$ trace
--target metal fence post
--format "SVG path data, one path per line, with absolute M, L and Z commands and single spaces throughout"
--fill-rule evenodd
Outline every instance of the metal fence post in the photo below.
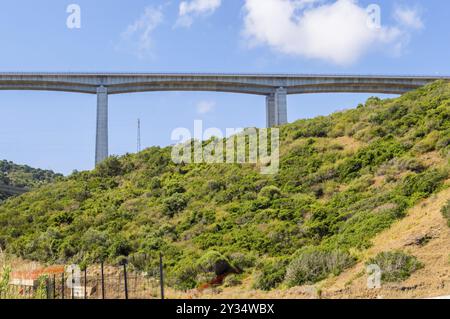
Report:
M 72 268 L 71 284 L 71 299 L 75 299 L 74 292 L 74 286 L 75 282 L 74 273 L 74 269 Z
M 123 264 L 124 278 L 124 282 L 125 294 L 125 298 L 127 301 L 128 297 L 128 287 L 127 276 L 127 272 L 126 263 Z
M 105 299 L 105 292 L 104 275 L 104 264 L 102 260 L 101 265 L 101 278 L 102 294 L 102 299 Z
M 164 292 L 164 278 L 163 261 L 163 257 L 161 252 L 160 255 L 160 277 L 161 295 L 161 299 L 163 300 L 165 299 Z
M 87 265 L 86 268 L 84 270 L 84 299 L 87 299 Z
M 61 292 L 62 299 L 65 299 L 65 275 L 63 271 L 62 276 L 62 284 L 61 282 L 62 294 Z
M 56 299 L 56 276 L 54 273 L 53 278 L 53 288 L 52 286 L 53 290 L 53 299 Z

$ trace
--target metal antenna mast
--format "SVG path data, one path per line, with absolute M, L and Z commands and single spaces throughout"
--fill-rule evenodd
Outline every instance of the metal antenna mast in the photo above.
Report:
M 141 150 L 141 140 L 140 123 L 140 119 L 138 119 L 137 124 L 137 152 L 139 153 Z

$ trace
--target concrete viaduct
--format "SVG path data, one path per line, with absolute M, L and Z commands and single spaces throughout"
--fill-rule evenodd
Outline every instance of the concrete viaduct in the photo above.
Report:
M 440 79 L 450 80 L 450 77 L 426 76 L 377 76 L 335 75 L 237 74 L 164 74 L 138 73 L 0 73 L 0 90 L 33 90 L 75 92 L 97 95 L 96 161 L 96 165 L 108 157 L 108 95 L 140 92 L 161 91 L 211 91 L 250 94 L 266 96 L 266 106 L 267 128 L 287 124 L 287 95 L 292 94 L 321 93 L 369 93 L 402 94 Z

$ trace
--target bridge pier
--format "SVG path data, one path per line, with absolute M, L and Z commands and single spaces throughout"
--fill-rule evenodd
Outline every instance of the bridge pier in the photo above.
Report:
M 103 86 L 97 87 L 97 114 L 96 137 L 96 156 L 95 161 L 96 165 L 100 163 L 105 160 L 108 156 L 108 90 Z
M 280 88 L 276 89 L 274 93 L 271 94 L 266 97 L 266 108 L 267 126 L 268 128 L 283 125 L 288 123 L 287 116 L 287 90 L 281 86 Z
M 276 126 L 275 104 L 275 95 L 273 94 L 269 94 L 271 95 L 266 96 L 266 116 L 267 122 L 266 120 L 267 125 L 267 128 L 270 128 Z

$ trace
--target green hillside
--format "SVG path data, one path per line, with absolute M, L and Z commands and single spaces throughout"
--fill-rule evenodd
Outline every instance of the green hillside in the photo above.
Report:
M 250 276 L 255 288 L 268 290 L 281 285 L 292 286 L 319 281 L 354 264 L 359 257 L 358 252 L 371 245 L 371 238 L 405 215 L 405 211 L 416 203 L 441 189 L 450 171 L 450 83 L 438 82 L 396 99 L 382 100 L 372 98 L 358 108 L 315 119 L 298 121 L 281 128 L 281 149 L 280 174 L 272 176 L 262 176 L 254 165 L 202 164 L 175 165 L 171 160 L 171 148 L 150 148 L 136 155 L 110 158 L 93 171 L 77 173 L 65 179 L 6 202 L 0 208 L 0 246 L 15 255 L 48 263 L 91 263 L 103 259 L 110 263 L 118 263 L 126 257 L 136 268 L 156 273 L 159 250 L 165 255 L 169 285 L 181 289 L 193 288 L 210 280 L 221 265 L 236 273 L 226 284 L 235 285 Z
M 55 181 L 57 179 L 63 176 L 59 174 L 56 174 L 52 171 L 33 168 L 26 165 L 18 165 L 13 163 L 9 161 L 4 160 L 0 162 L 0 184 L 7 185 L 24 188 L 32 188 L 47 183 Z M 8 198 L 8 194 L 2 193 L 0 190 L 0 202 Z

